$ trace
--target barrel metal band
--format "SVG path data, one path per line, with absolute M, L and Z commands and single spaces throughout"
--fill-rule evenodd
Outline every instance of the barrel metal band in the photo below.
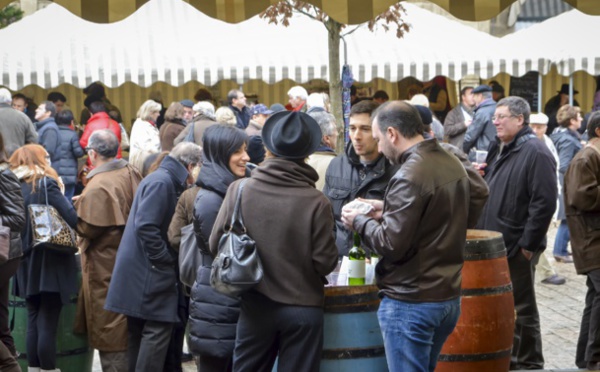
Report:
M 492 252 L 485 252 L 473 253 L 465 252 L 464 255 L 464 260 L 467 261 L 473 261 L 486 260 L 499 258 L 504 257 L 506 257 L 506 250 L 502 249 L 504 250 Z
M 352 359 L 369 358 L 373 358 L 385 356 L 385 350 L 383 346 L 375 346 L 368 348 L 355 348 L 333 349 L 327 349 L 323 350 L 322 355 L 322 359 L 335 360 Z
M 57 357 L 65 357 L 77 355 L 84 354 L 88 353 L 91 349 L 88 347 L 82 347 L 84 348 L 80 348 L 58 352 L 56 354 Z M 18 359 L 25 360 L 27 359 L 27 354 L 25 353 L 20 353 L 18 357 Z
M 476 296 L 495 295 L 512 292 L 513 290 L 512 283 L 503 286 L 491 287 L 478 288 L 468 289 L 461 289 L 461 296 Z
M 511 349 L 508 349 L 500 351 L 491 353 L 467 354 L 440 354 L 438 358 L 438 362 L 473 362 L 491 360 L 496 360 L 506 358 L 511 356 Z

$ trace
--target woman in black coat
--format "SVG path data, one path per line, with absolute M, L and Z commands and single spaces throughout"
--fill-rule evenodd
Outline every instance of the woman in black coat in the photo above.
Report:
M 12 170 L 21 182 L 21 189 L 24 199 L 26 222 L 22 235 L 23 259 L 15 275 L 14 290 L 16 295 L 26 300 L 28 315 L 26 348 L 29 367 L 51 370 L 56 369 L 56 336 L 60 312 L 63 305 L 69 303 L 70 297 L 78 293 L 77 265 L 74 255 L 64 255 L 41 248 L 31 248 L 33 239 L 28 208 L 29 204 L 48 204 L 54 207 L 67 224 L 74 228 L 77 222 L 77 215 L 71 203 L 63 195 L 57 172 L 48 163 L 49 154 L 42 146 L 30 144 L 22 147 L 15 151 L 9 160 Z
M 53 165 L 62 179 L 65 189 L 65 196 L 70 201 L 75 192 L 75 187 L 77 182 L 78 168 L 78 159 L 85 155 L 80 143 L 79 138 L 76 132 L 71 128 L 74 118 L 73 113 L 69 110 L 63 110 L 56 115 L 56 122 L 58 126 L 61 139 L 61 159 L 59 165 Z
M 247 176 L 246 165 L 250 159 L 247 153 L 247 137 L 245 132 L 232 126 L 220 124 L 207 128 L 203 136 L 203 163 L 196 184 L 201 187 L 196 198 L 194 208 L 194 228 L 198 248 L 202 254 L 202 263 L 198 270 L 196 281 L 192 289 L 191 295 L 189 323 L 190 327 L 190 349 L 193 355 L 199 356 L 198 371 L 207 372 L 231 371 L 237 321 L 239 316 L 239 301 L 215 291 L 210 285 L 209 278 L 213 259 L 208 244 L 210 234 L 229 185 L 237 179 Z
M 10 279 L 16 272 L 22 256 L 21 239 L 20 234 L 25 224 L 25 215 L 23 199 L 19 182 L 16 176 L 10 171 L 2 134 L 0 132 L 0 221 L 2 225 L 10 229 L 10 243 L 7 261 L 0 265 L 0 345 L 1 348 L 16 358 L 17 353 L 9 327 L 8 309 L 9 293 L 9 283 Z M 0 371 L 7 371 L 17 370 L 15 359 L 4 353 L 0 352 Z

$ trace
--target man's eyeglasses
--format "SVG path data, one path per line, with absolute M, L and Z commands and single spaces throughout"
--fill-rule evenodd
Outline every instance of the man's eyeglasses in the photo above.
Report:
M 512 117 L 516 117 L 520 115 L 504 115 L 500 114 L 498 115 L 492 116 L 492 121 L 500 121 L 506 118 Z
M 87 154 L 90 150 L 94 150 L 95 152 L 95 149 L 91 147 L 85 147 L 85 149 L 84 149 Z

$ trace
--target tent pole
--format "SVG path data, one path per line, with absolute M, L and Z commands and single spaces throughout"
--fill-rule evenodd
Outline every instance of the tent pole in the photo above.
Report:
M 572 74 L 569 78 L 569 105 L 572 106 L 573 106 L 573 84 L 574 84 L 573 80 L 573 76 Z
M 543 93 L 542 86 L 542 76 L 540 72 L 538 72 L 538 103 L 537 112 L 539 113 L 543 112 L 542 105 L 542 91 Z

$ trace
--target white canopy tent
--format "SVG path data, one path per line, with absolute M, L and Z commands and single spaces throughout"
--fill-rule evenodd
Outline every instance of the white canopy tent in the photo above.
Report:
M 506 36 L 501 39 L 501 44 L 506 53 L 510 53 L 515 61 L 524 69 L 529 65 L 535 64 L 539 59 L 545 58 L 551 61 L 556 67 L 559 74 L 565 76 L 570 76 L 579 71 L 584 71 L 591 75 L 600 75 L 600 51 L 596 45 L 595 37 L 600 29 L 600 16 L 591 16 L 574 9 L 564 13 L 528 28 Z
M 122 21 L 110 24 L 97 24 L 85 21 L 56 5 L 52 5 L 0 31 L 0 70 L 1 84 L 15 90 L 33 84 L 47 89 L 66 83 L 82 88 L 94 81 L 101 81 L 109 87 L 117 87 L 128 81 L 144 87 L 160 80 L 176 87 L 193 80 L 210 87 L 220 80 L 231 80 L 240 85 L 254 78 L 271 84 L 288 78 L 302 84 L 314 79 L 328 80 L 327 33 L 322 24 L 300 15 L 291 20 L 289 27 L 271 25 L 257 16 L 238 24 L 230 24 L 208 17 L 181 0 L 151 0 L 131 16 Z M 503 71 L 509 74 L 525 74 L 507 59 L 493 59 L 499 48 L 497 39 L 489 35 L 407 3 L 405 21 L 411 25 L 410 31 L 401 39 L 397 39 L 394 31 L 369 31 L 365 25 L 347 37 L 349 63 L 352 67 L 355 80 L 365 83 L 379 77 L 389 81 L 398 81 L 409 76 L 425 81 L 440 74 L 455 80 L 472 73 L 487 79 Z M 548 61 L 542 59 L 530 70 L 547 69 Z M 45 38 L 43 33 L 52 33 L 52 38 Z M 58 40 L 57 44 L 45 40 Z

